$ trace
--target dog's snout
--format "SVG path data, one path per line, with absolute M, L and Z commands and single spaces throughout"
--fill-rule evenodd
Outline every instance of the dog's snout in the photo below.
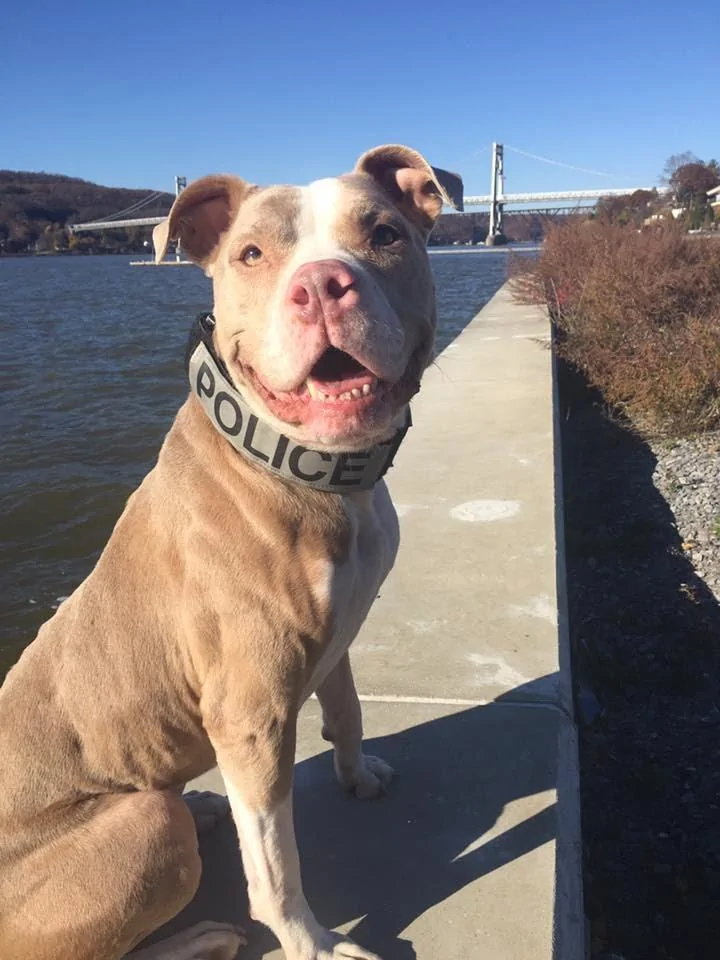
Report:
M 322 318 L 335 319 L 356 306 L 358 302 L 357 279 L 349 267 L 340 261 L 330 259 L 305 264 L 298 269 L 290 280 L 287 297 L 289 304 L 299 318 L 306 322 L 316 322 Z

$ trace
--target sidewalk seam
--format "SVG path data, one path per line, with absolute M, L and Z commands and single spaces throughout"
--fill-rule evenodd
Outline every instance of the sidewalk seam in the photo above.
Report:
M 491 706 L 506 707 L 549 708 L 558 712 L 570 722 L 574 724 L 574 718 L 561 703 L 552 701 L 530 700 L 521 698 L 504 700 L 488 699 L 490 700 L 434 697 L 425 696 L 380 694 L 365 694 L 359 693 L 358 698 L 361 703 L 375 703 L 390 704 L 481 707 Z M 317 701 L 317 694 L 313 693 L 310 698 Z

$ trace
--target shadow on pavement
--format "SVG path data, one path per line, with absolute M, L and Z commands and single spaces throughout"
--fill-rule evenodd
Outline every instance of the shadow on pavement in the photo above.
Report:
M 559 712 L 546 707 L 509 705 L 501 698 L 493 704 L 466 709 L 411 726 L 401 732 L 366 741 L 366 752 L 384 757 L 398 773 L 386 798 L 363 803 L 343 793 L 336 785 L 329 751 L 297 764 L 295 776 L 295 817 L 306 895 L 320 922 L 332 928 L 360 919 L 350 930 L 352 937 L 387 960 L 410 960 L 416 956 L 413 946 L 400 935 L 418 916 L 475 881 L 555 838 L 555 806 L 551 803 L 537 814 L 477 845 L 511 801 L 554 788 Z M 195 901 L 172 922 L 172 931 L 203 919 L 233 921 L 248 926 L 250 944 L 241 954 L 248 960 L 257 960 L 275 947 L 274 938 L 258 924 L 248 923 L 246 890 L 231 820 L 202 838 L 204 877 Z M 535 687 L 547 689 L 548 677 L 512 690 L 514 701 L 531 696 Z M 414 706 L 394 705 L 393 709 L 407 709 L 410 723 Z

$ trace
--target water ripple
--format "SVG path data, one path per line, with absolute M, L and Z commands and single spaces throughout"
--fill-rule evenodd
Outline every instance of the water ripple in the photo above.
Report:
M 130 493 L 155 460 L 160 443 L 187 391 L 182 359 L 191 318 L 210 304 L 210 282 L 196 269 L 129 269 L 126 257 L 46 258 L 0 259 L 0 314 L 4 348 L 0 356 L 0 429 L 2 437 L 3 502 L 0 518 L 0 675 L 56 607 L 58 597 L 68 595 L 90 571 Z M 438 348 L 450 342 L 497 289 L 505 277 L 505 253 L 432 257 L 437 282 L 439 315 Z

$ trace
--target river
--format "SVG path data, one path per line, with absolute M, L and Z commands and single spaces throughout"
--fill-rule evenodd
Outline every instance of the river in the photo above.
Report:
M 0 435 L 2 439 L 2 508 L 0 512 L 0 677 L 44 622 L 91 570 L 128 496 L 154 462 L 161 442 L 188 390 L 182 363 L 189 324 L 197 313 L 210 306 L 210 283 L 197 268 L 184 267 L 157 269 L 129 268 L 127 256 L 85 257 L 0 258 L 0 318 L 3 348 L 0 358 Z M 497 290 L 507 275 L 507 252 L 487 250 L 452 256 L 434 251 L 431 259 L 437 282 L 439 314 L 438 348 L 450 342 Z

